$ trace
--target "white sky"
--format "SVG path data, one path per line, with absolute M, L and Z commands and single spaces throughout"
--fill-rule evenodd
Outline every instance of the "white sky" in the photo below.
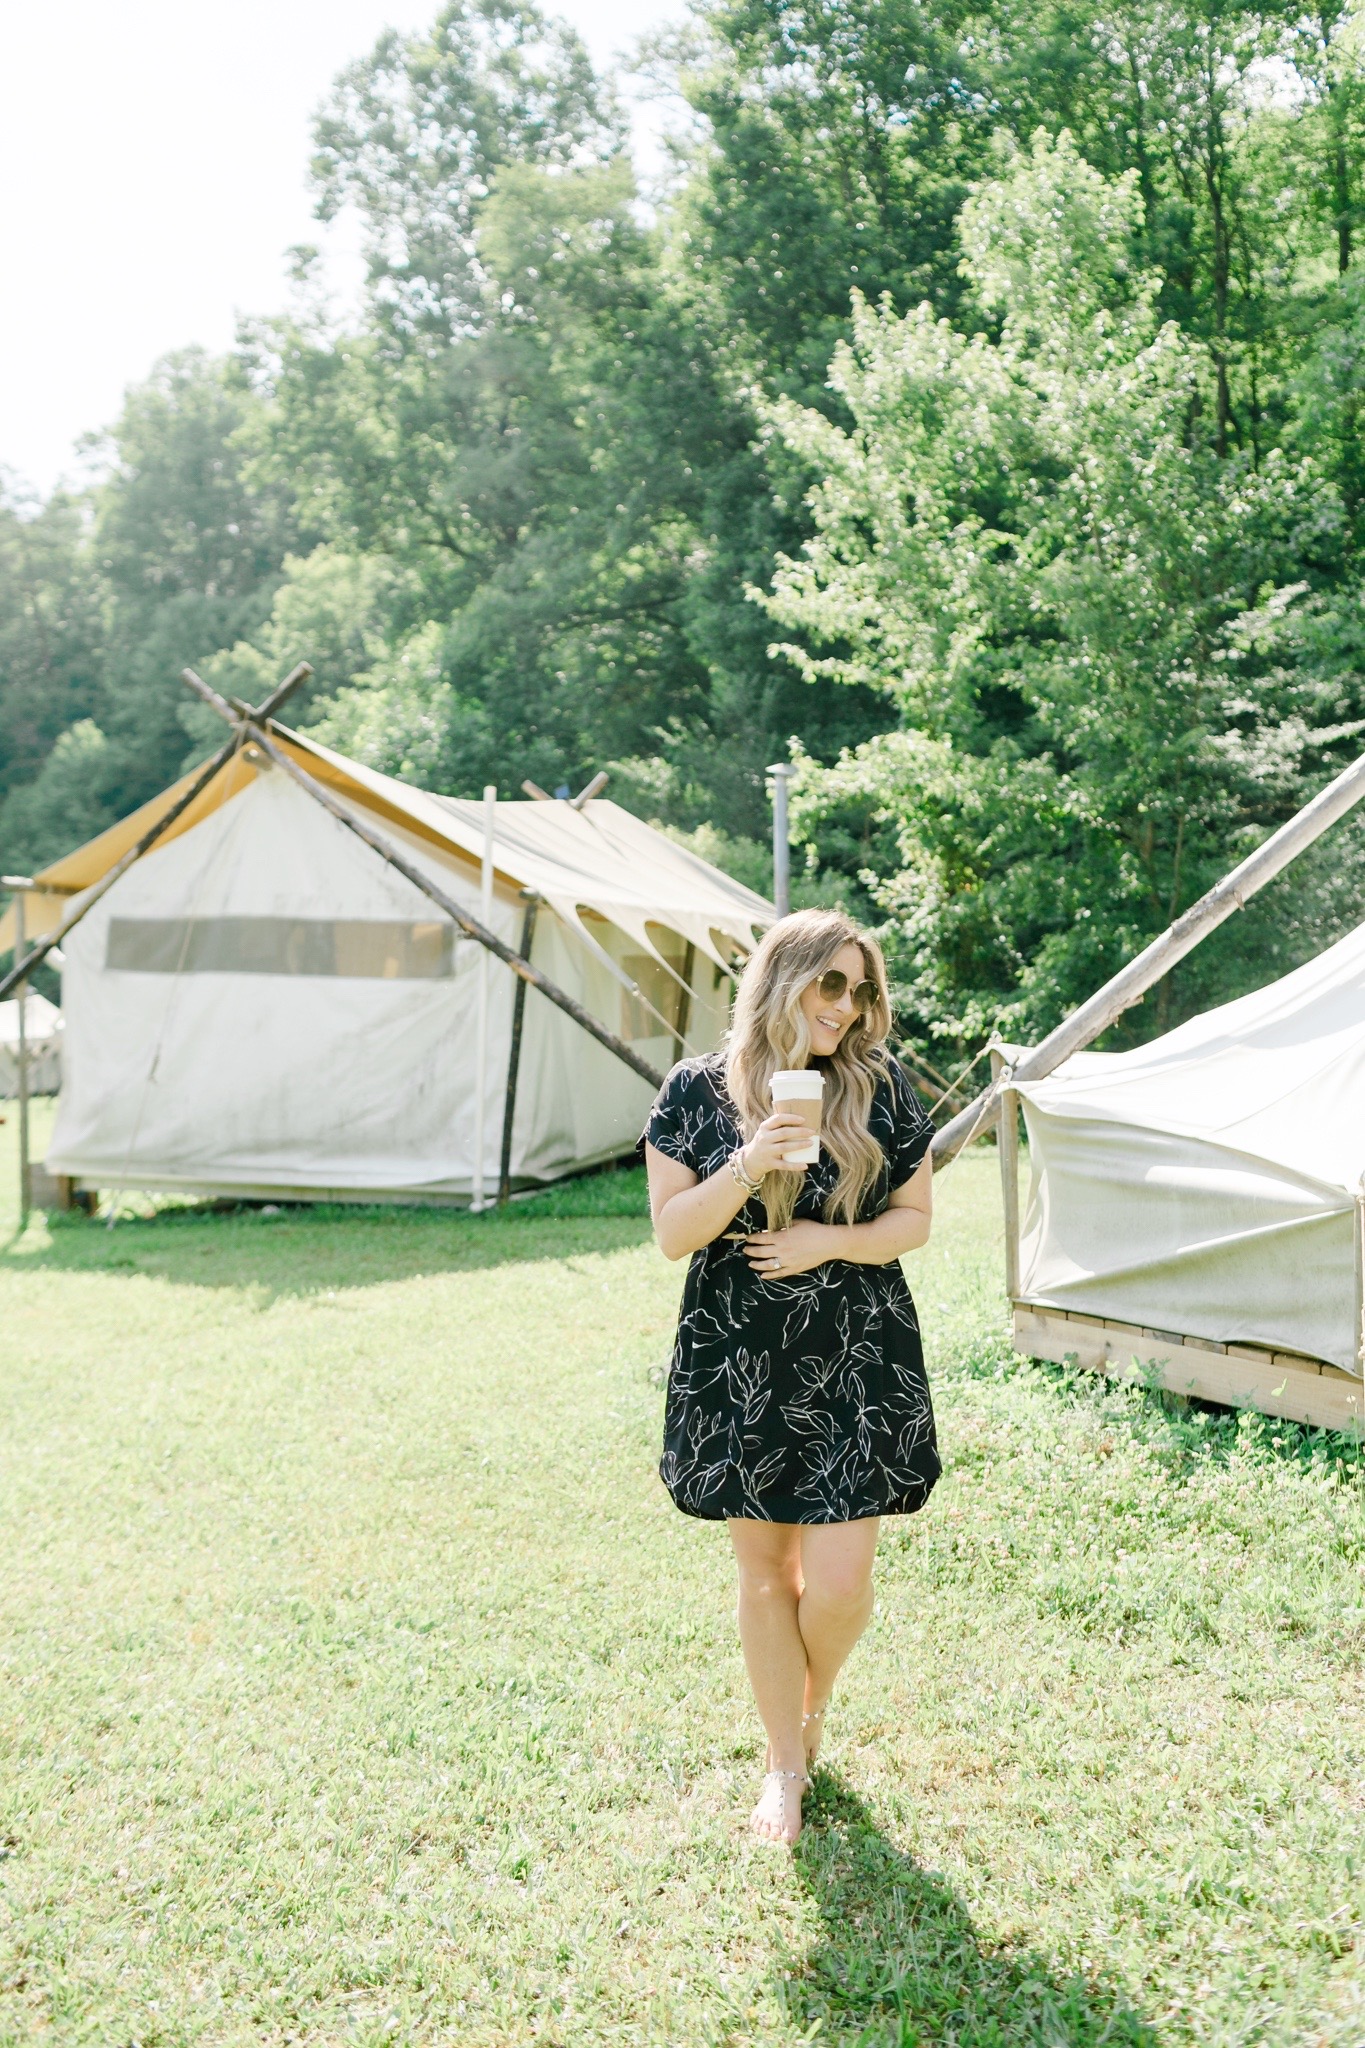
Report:
M 338 69 L 367 51 L 383 27 L 415 28 L 435 17 L 439 0 L 60 0 L 0 0 L 0 465 L 43 492 L 81 472 L 72 443 L 114 418 L 124 390 L 169 349 L 193 343 L 220 350 L 231 343 L 238 315 L 276 312 L 286 299 L 284 251 L 300 241 L 331 246 L 333 277 L 350 289 L 358 276 L 354 232 L 324 231 L 312 217 L 306 177 L 312 115 Z M 679 10 L 680 0 L 552 0 L 546 11 L 564 14 L 579 28 L 600 64 Z

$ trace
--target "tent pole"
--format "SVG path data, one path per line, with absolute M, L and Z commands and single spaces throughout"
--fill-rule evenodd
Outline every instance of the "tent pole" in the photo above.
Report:
M 26 978 L 18 987 L 18 1075 L 20 1235 L 26 1230 L 30 1211 L 31 1184 L 28 1067 L 26 1014 L 29 984 Z M 22 957 L 26 942 L 25 919 L 25 895 L 21 890 L 15 899 L 16 925 L 16 956 Z
M 476 1213 L 484 1208 L 484 1160 L 486 1125 L 486 1092 L 489 1016 L 489 953 L 481 948 L 478 960 L 478 981 L 475 1077 L 474 1157 L 471 1184 L 471 1209 Z M 496 785 L 485 785 L 483 793 L 484 830 L 481 872 L 480 917 L 486 927 L 491 924 L 494 874 L 493 855 Z
M 1000 1114 L 998 1134 L 999 1165 L 1001 1174 L 1005 1259 L 1005 1287 L 1007 1299 L 1012 1309 L 1018 1294 L 1019 1237 L 1018 1172 L 1018 1095 L 1008 1084 L 1009 1070 L 1005 1054 L 992 1045 L 991 1058 L 993 1084 L 1000 1088 Z
M 527 989 L 527 980 L 518 977 L 515 991 L 501 1143 L 498 1201 L 505 1204 L 510 1198 L 510 1169 L 514 1121 Z M 520 941 L 520 957 L 530 960 L 540 899 L 534 892 L 526 892 L 527 900 Z
M 569 800 L 571 808 L 582 811 L 588 802 L 600 794 L 610 778 L 606 771 L 598 771 L 578 795 Z
M 1011 1080 L 1026 1081 L 1044 1078 L 1073 1053 L 1088 1045 L 1214 930 L 1243 905 L 1365 795 L 1365 758 L 1363 754 L 1043 1039 L 1039 1045 L 1023 1054 L 1014 1068 Z M 935 1170 L 946 1164 L 969 1139 L 993 1127 L 998 1109 L 999 1085 L 995 1081 L 937 1132 L 931 1145 Z
M 26 977 L 18 984 L 17 1001 L 18 1028 L 17 1067 L 17 1096 L 19 1151 L 19 1236 L 26 1230 L 30 1212 L 31 1184 L 28 1068 L 26 1018 L 28 982 Z M 34 887 L 31 877 L 2 876 L 0 884 L 14 892 L 15 924 L 15 960 L 23 959 L 26 943 L 26 892 Z
M 678 996 L 672 1057 L 675 1064 L 682 1059 L 690 1017 L 692 994 L 692 978 L 695 968 L 696 947 L 693 941 L 688 940 L 685 948 L 681 980 Z
M 237 750 L 242 735 L 235 730 L 232 738 L 205 766 L 182 795 L 105 874 L 84 896 L 79 908 L 37 942 L 27 956 L 20 958 L 17 946 L 14 964 L 9 972 L 0 979 L 0 1000 L 5 999 L 68 934 L 134 863 L 152 846 L 204 791 Z
M 1354 1208 L 1355 1328 L 1357 1371 L 1365 1377 L 1365 1177 L 1356 1189 Z
M 252 720 L 244 727 L 255 744 L 336 819 L 446 913 L 466 936 L 474 939 L 570 1017 L 628 1067 L 657 1088 L 665 1078 L 580 1003 L 504 943 L 399 852 L 393 844 L 357 818 Z

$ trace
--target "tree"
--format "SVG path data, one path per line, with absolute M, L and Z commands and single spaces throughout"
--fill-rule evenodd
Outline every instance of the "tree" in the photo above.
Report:
M 1283 620 L 1292 598 L 1266 596 L 1312 569 L 1325 579 L 1339 565 L 1343 533 L 1336 495 L 1311 466 L 1271 451 L 1260 461 L 1223 454 L 1216 405 L 1217 353 L 1158 317 L 1159 279 L 1133 272 L 1142 214 L 1136 174 L 1105 180 L 1066 137 L 1037 141 L 962 209 L 963 263 L 978 300 L 1000 318 L 1000 339 L 967 338 L 924 306 L 905 316 L 862 304 L 830 373 L 853 428 L 786 401 L 771 408 L 775 427 L 820 475 L 811 497 L 815 537 L 781 567 L 766 608 L 824 651 L 787 650 L 812 681 L 879 686 L 896 705 L 902 728 L 802 777 L 797 816 L 817 849 L 826 820 L 847 834 L 850 805 L 895 842 L 896 858 L 865 878 L 869 895 L 897 920 L 891 934 L 920 1028 L 966 1040 L 1002 1018 L 1016 1035 L 1043 1027 L 1160 928 L 1293 801 L 1299 779 L 1347 736 L 1320 723 L 1312 679 L 1262 663 L 1252 690 L 1237 624 L 1258 603 L 1263 622 Z
M 8 494 L 0 496 L 0 802 L 10 790 L 33 779 L 64 728 L 93 711 L 99 695 L 103 631 L 98 589 L 84 545 L 79 506 L 63 496 L 39 507 Z M 19 851 L 12 845 L 4 859 L 13 867 Z
M 583 42 L 566 23 L 548 20 L 527 0 L 448 0 L 429 32 L 405 37 L 387 30 L 369 56 L 344 71 L 317 125 L 314 170 L 323 220 L 352 206 L 364 224 L 371 306 L 394 337 L 437 346 L 484 324 L 490 308 L 477 240 L 480 214 L 497 174 L 514 163 L 556 173 L 611 159 L 622 147 L 620 120 L 595 75 Z
M 0 832 L 10 864 L 40 862 L 83 840 L 153 795 L 203 751 L 204 731 L 178 676 L 252 630 L 268 614 L 287 548 L 296 536 L 286 490 L 249 485 L 240 431 L 258 403 L 238 362 L 190 351 L 164 359 L 147 382 L 129 392 L 119 420 L 90 450 L 106 457 L 106 474 L 84 507 L 60 497 L 35 518 L 0 507 Z

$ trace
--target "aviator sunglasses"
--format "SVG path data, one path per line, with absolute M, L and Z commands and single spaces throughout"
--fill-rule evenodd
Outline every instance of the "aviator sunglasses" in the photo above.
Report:
M 832 969 L 819 976 L 817 984 L 821 997 L 828 1001 L 838 1001 L 849 987 L 849 978 L 842 970 Z M 864 1013 L 871 1011 L 879 1000 L 879 991 L 876 983 L 870 979 L 863 979 L 852 986 L 852 995 L 855 1006 Z

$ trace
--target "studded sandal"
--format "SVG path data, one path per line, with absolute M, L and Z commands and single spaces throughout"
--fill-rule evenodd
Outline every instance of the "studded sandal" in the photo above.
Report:
M 778 1824 L 782 1832 L 777 1836 L 760 1834 L 757 1822 L 758 1809 L 756 1806 L 750 1825 L 759 1840 L 772 1842 L 777 1845 L 790 1847 L 796 1838 L 787 1834 L 787 1805 L 789 1785 L 794 1784 L 803 1789 L 810 1785 L 810 1778 L 803 1771 L 771 1769 L 764 1774 L 763 1793 L 767 1791 L 770 1784 L 777 1782 L 780 1789 L 780 1818 Z
M 828 1699 L 823 1705 L 802 1716 L 802 1733 L 804 1742 L 807 1728 L 814 1724 L 821 1724 L 830 1703 Z M 815 1731 L 815 1747 L 807 1747 L 807 1763 L 813 1764 L 818 1754 L 819 1744 L 824 1732 L 822 1725 L 817 1725 Z

